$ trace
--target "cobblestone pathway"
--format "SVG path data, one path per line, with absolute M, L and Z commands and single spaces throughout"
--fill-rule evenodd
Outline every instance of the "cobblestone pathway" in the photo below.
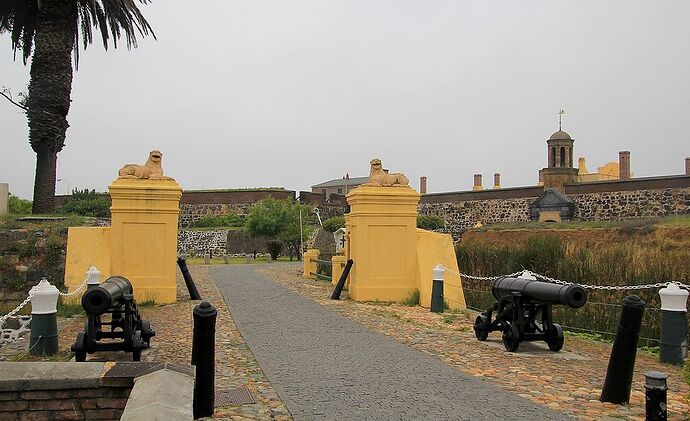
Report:
M 436 359 L 376 332 L 298 294 L 257 272 L 257 265 L 232 265 L 212 267 L 212 274 L 224 296 L 236 324 L 271 383 L 285 403 L 295 419 L 406 419 L 449 419 L 468 420 L 519 419 L 532 420 L 565 419 L 564 415 L 550 411 L 512 393 L 507 392 L 479 378 L 468 376 Z

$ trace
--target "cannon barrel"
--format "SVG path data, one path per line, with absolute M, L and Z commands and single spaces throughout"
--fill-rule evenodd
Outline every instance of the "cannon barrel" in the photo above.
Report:
M 492 285 L 492 294 L 498 300 L 509 298 L 515 293 L 519 293 L 525 298 L 535 302 L 540 302 L 546 304 L 561 304 L 576 309 L 582 307 L 587 301 L 587 292 L 581 285 L 562 285 L 520 278 L 514 278 L 504 277 L 495 280 Z
M 82 297 L 82 306 L 87 313 L 92 314 L 103 314 L 110 309 L 121 304 L 125 294 L 132 294 L 133 290 L 132 286 L 129 280 L 121 276 L 112 276 L 99 285 L 91 288 L 86 291 Z

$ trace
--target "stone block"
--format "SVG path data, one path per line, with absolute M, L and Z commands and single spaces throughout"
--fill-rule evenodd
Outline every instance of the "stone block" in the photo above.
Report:
M 122 416 L 121 420 L 126 421 L 138 420 L 165 421 L 172 419 L 179 420 L 193 420 L 193 402 L 194 376 L 165 368 L 137 378 Z

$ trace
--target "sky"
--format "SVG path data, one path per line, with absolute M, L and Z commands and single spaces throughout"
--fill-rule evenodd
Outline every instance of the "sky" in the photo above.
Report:
M 522 1 L 402 0 L 207 0 L 194 4 L 173 0 L 156 0 L 140 8 L 158 37 L 141 39 L 137 49 L 111 48 L 106 52 L 98 42 L 83 52 L 74 79 L 66 144 L 58 159 L 56 194 L 64 194 L 75 188 L 105 191 L 124 163 L 143 163 L 152 149 L 162 150 L 164 171 L 186 189 L 281 187 L 293 190 L 310 190 L 310 186 L 333 178 L 368 176 L 370 159 L 378 157 L 391 172 L 404 172 L 416 189 L 421 175 L 428 176 L 428 192 L 471 190 L 473 173 L 483 173 L 485 187 L 491 187 L 494 172 L 501 172 L 503 187 L 536 185 L 539 169 L 547 166 L 546 141 L 558 127 L 558 111 L 564 108 L 563 127 L 574 139 L 574 156 L 586 156 L 589 171 L 618 158 L 618 151 L 629 150 L 634 177 L 681 174 L 690 149 L 686 132 L 690 102 L 690 2 L 621 0 Z M 29 146 L 26 118 L 19 110 L 0 97 L 0 182 L 8 182 L 12 194 L 31 199 L 36 157 Z M 27 90 L 29 67 L 14 59 L 8 35 L 0 35 L 0 85 L 17 92 Z

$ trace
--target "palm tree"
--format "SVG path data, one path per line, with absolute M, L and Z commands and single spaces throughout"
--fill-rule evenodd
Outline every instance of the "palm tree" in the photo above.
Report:
M 155 35 L 134 0 L 0 0 L 0 33 L 9 31 L 15 58 L 19 50 L 25 65 L 31 56 L 30 79 L 27 98 L 24 105 L 29 127 L 29 142 L 37 157 L 34 187 L 33 213 L 49 213 L 54 211 L 57 154 L 63 149 L 68 126 L 67 115 L 69 110 L 73 70 L 72 61 L 78 66 L 80 38 L 85 49 L 92 42 L 94 29 L 99 31 L 106 51 L 111 41 L 115 49 L 119 38 L 125 37 L 127 48 L 136 47 L 136 36 Z M 138 0 L 143 5 L 150 0 Z

